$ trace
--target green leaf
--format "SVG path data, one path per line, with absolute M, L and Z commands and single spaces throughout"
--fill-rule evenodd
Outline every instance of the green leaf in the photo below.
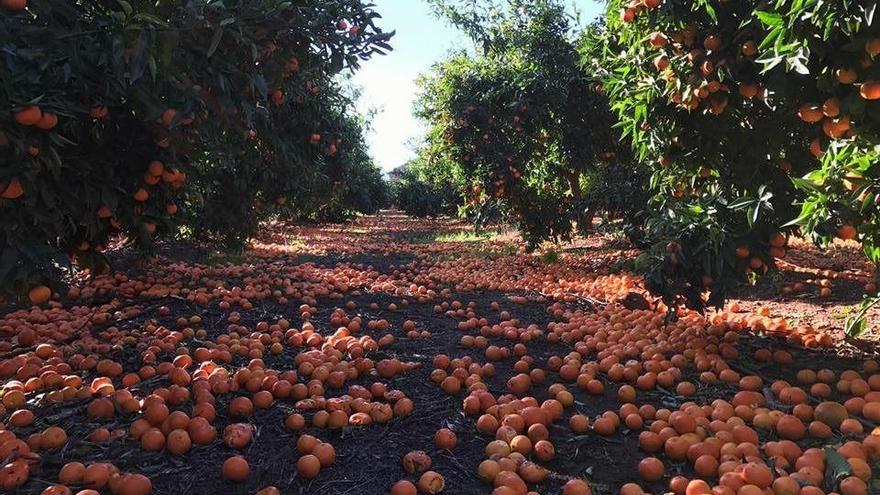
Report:
M 880 263 L 880 246 L 874 246 L 870 244 L 866 243 L 863 246 L 863 250 L 868 258 L 874 263 Z
M 215 52 L 219 46 L 221 40 L 224 32 L 224 28 L 218 28 L 214 33 L 211 42 L 210 46 L 206 54 L 206 56 L 210 58 Z
M 132 13 L 133 9 L 130 3 L 124 0 L 117 0 L 118 3 L 121 7 L 126 15 L 126 16 L 130 16 Z
M 711 5 L 707 3 L 705 7 L 706 12 L 712 21 L 718 23 L 717 14 L 715 10 Z
M 167 22 L 159 18 L 154 15 L 149 13 L 142 12 L 138 13 L 131 17 L 131 21 L 145 21 L 151 24 L 162 27 L 168 27 L 169 25 Z
M 812 216 L 812 211 L 805 208 L 798 217 L 786 223 L 781 226 L 783 228 L 789 227 L 806 225 Z
M 748 211 L 748 215 L 749 225 L 752 226 L 757 222 L 760 213 L 760 209 L 756 205 L 751 207 L 750 207 Z
M 784 18 L 782 14 L 763 11 L 756 11 L 755 13 L 758 18 L 761 22 L 767 26 L 772 27 L 780 27 L 784 25 Z
M 867 328 L 867 312 L 880 302 L 880 298 L 876 297 L 871 297 L 863 300 L 857 313 L 846 320 L 844 330 L 846 335 L 853 338 L 857 338 L 861 336 Z M 829 468 L 835 468 L 835 475 L 834 479 L 837 480 L 851 474 L 851 467 L 847 462 L 845 465 L 829 466 Z
M 824 450 L 827 463 L 826 474 L 827 478 L 830 473 L 830 477 L 834 482 L 835 484 L 844 478 L 851 475 L 852 469 L 848 462 L 836 449 L 829 447 L 825 447 Z

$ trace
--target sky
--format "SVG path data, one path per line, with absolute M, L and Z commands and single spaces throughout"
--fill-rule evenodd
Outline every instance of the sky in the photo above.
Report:
M 387 172 L 403 164 L 415 154 L 413 150 L 418 138 L 424 135 L 424 129 L 419 121 L 413 115 L 413 106 L 417 93 L 416 80 L 420 74 L 428 72 L 432 64 L 441 60 L 452 50 L 469 46 L 467 38 L 443 20 L 435 18 L 425 0 L 374 0 L 375 10 L 383 16 L 375 23 L 385 31 L 395 30 L 396 34 L 390 42 L 394 49 L 385 56 L 375 56 L 363 64 L 360 70 L 355 73 L 354 82 L 363 92 L 358 104 L 359 111 L 364 112 L 374 108 L 377 112 L 372 122 L 372 130 L 368 136 L 368 142 L 372 156 L 383 172 Z M 581 25 L 590 22 L 600 13 L 601 5 L 595 0 L 564 0 L 575 7 L 581 12 Z

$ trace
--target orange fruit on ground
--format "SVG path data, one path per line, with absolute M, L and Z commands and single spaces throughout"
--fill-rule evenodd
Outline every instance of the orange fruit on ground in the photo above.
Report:
M 177 429 L 170 432 L 167 438 L 166 445 L 167 451 L 173 455 L 182 455 L 189 451 L 192 445 L 192 441 L 187 431 L 181 429 Z
M 312 452 L 314 448 L 320 441 L 312 435 L 304 434 L 299 437 L 296 444 L 297 445 L 297 449 L 300 454 L 308 454 Z
M 806 428 L 803 423 L 798 417 L 791 415 L 786 415 L 777 420 L 776 428 L 778 435 L 782 438 L 792 440 L 799 440 L 803 438 L 806 432 Z
M 152 482 L 146 476 L 139 474 L 124 474 L 118 482 L 118 495 L 150 495 L 152 492 Z M 115 493 L 117 491 L 110 489 Z
M 402 460 L 402 464 L 405 471 L 411 474 L 426 471 L 431 468 L 432 462 L 431 457 L 423 451 L 412 451 L 406 454 L 405 454 Z
M 68 440 L 68 434 L 61 428 L 56 426 L 52 426 L 43 431 L 41 441 L 41 447 L 46 450 L 56 450 L 60 449 L 66 445 Z
M 306 479 L 312 479 L 318 476 L 321 468 L 320 460 L 316 456 L 309 454 L 300 457 L 297 462 L 296 468 L 299 475 Z
M 712 493 L 712 491 L 710 487 L 706 481 L 698 479 L 695 479 L 688 482 L 685 492 L 685 495 L 708 495 Z
M 765 464 L 753 462 L 750 462 L 745 465 L 742 471 L 743 480 L 748 484 L 754 485 L 762 489 L 770 486 L 773 480 L 773 475 L 770 469 Z
M 782 476 L 775 479 L 772 484 L 772 489 L 775 495 L 799 495 L 801 488 L 799 483 L 794 479 L 788 476 Z
M 46 487 L 39 495 L 72 495 L 71 489 L 64 485 L 60 484 L 57 484 Z
M 312 455 L 318 458 L 322 468 L 332 465 L 335 461 L 336 456 L 335 449 L 331 443 L 319 443 L 312 451 Z
M 222 464 L 221 471 L 222 474 L 225 479 L 235 482 L 243 482 L 249 475 L 250 470 L 247 461 L 241 456 L 234 456 L 229 458 Z
M 443 491 L 445 486 L 445 480 L 442 475 L 434 471 L 427 471 L 421 475 L 417 483 L 417 486 L 420 492 L 429 495 L 434 495 Z M 496 476 L 496 483 L 498 479 Z
M 110 463 L 95 463 L 87 466 L 84 471 L 83 475 L 82 482 L 86 487 L 99 490 L 103 488 L 109 483 L 111 475 L 115 469 Z
M 837 402 L 831 401 L 826 401 L 821 403 L 814 408 L 814 418 L 818 421 L 824 423 L 832 428 L 837 429 L 844 420 L 849 418 L 849 414 L 845 406 Z
M 495 478 L 500 471 L 500 465 L 494 460 L 488 459 L 481 462 L 478 467 L 478 474 L 480 478 L 484 481 L 489 482 L 493 482 Z
M 578 479 L 572 479 L 568 481 L 563 486 L 562 495 L 591 495 L 591 490 L 589 486 L 585 481 Z
M 841 495 L 866 495 L 868 492 L 867 484 L 861 479 L 855 476 L 850 476 L 840 482 L 840 491 Z
M 418 492 L 416 486 L 411 482 L 407 480 L 400 480 L 393 485 L 390 491 L 390 495 L 417 495 Z
M 58 479 L 60 483 L 67 485 L 78 483 L 83 479 L 86 470 L 86 466 L 79 462 L 69 462 L 62 467 L 58 474 Z
M 455 434 L 452 430 L 446 428 L 442 428 L 436 432 L 434 437 L 435 443 L 438 448 L 450 450 L 456 447 L 457 442 L 457 438 Z
M 150 452 L 157 452 L 162 450 L 165 446 L 166 442 L 166 438 L 162 431 L 157 428 L 151 428 L 144 432 L 140 439 L 141 447 L 144 450 Z
M 29 426 L 33 423 L 35 416 L 33 412 L 27 409 L 19 409 L 12 413 L 9 418 L 9 422 L 10 426 L 16 427 L 20 428 Z
M 639 476 L 646 481 L 658 481 L 664 476 L 665 468 L 662 461 L 655 457 L 646 457 L 639 462 L 638 469 Z

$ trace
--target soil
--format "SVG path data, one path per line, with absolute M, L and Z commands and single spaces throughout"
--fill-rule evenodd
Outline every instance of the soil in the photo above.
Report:
M 38 416 L 33 426 L 17 430 L 20 437 L 55 424 L 64 427 L 71 440 L 62 452 L 43 454 L 40 473 L 15 493 L 36 494 L 55 481 L 58 470 L 66 462 L 112 461 L 123 471 L 141 472 L 152 479 L 155 495 L 251 494 L 270 484 L 289 494 L 385 494 L 398 479 L 416 479 L 402 470 L 401 457 L 411 450 L 425 450 L 433 457 L 432 469 L 444 474 L 447 494 L 488 494 L 493 490 L 476 475 L 486 445 L 492 438 L 476 433 L 474 417 L 464 415 L 461 405 L 464 393 L 450 397 L 429 379 L 434 355 L 442 352 L 452 357 L 472 356 L 480 364 L 487 360 L 482 350 L 461 346 L 458 319 L 432 310 L 437 301 L 420 304 L 414 298 L 361 289 L 359 295 L 346 295 L 358 305 L 348 316 L 360 315 L 365 320 L 388 319 L 397 341 L 368 356 L 375 361 L 389 357 L 420 363 L 419 368 L 386 381 L 371 375 L 346 384 L 366 385 L 378 380 L 405 392 L 414 402 L 414 413 L 387 423 L 333 430 L 308 427 L 303 431 L 335 445 L 337 461 L 312 481 L 297 476 L 295 442 L 300 434 L 285 430 L 284 419 L 295 410 L 293 400 L 282 400 L 246 419 L 257 428 L 253 441 L 242 453 L 226 447 L 220 440 L 206 446 L 195 446 L 183 457 L 144 452 L 136 441 L 120 440 L 99 444 L 85 440 L 96 427 L 127 427 L 135 417 L 118 416 L 111 424 L 88 421 L 83 412 L 89 400 L 35 408 Z M 419 272 L 442 257 L 455 243 L 423 243 L 419 236 L 467 231 L 467 226 L 450 220 L 418 221 L 387 213 L 384 218 L 369 217 L 345 226 L 301 227 L 277 226 L 256 242 L 243 260 L 288 264 L 307 262 L 324 268 L 345 264 L 390 275 L 402 271 Z M 578 412 L 592 418 L 619 407 L 615 385 L 607 380 L 604 394 L 596 397 L 570 385 L 577 402 L 549 431 L 558 455 L 546 465 L 554 474 L 536 489 L 545 494 L 560 493 L 560 486 L 571 477 L 589 478 L 595 494 L 615 495 L 621 485 L 638 479 L 636 465 L 645 455 L 638 447 L 638 432 L 623 429 L 609 438 L 590 433 L 573 437 L 567 425 L 569 416 Z M 777 378 L 793 381 L 795 372 L 802 367 L 823 367 L 838 371 L 860 368 L 865 355 L 855 350 L 797 348 L 781 340 L 751 334 L 737 342 L 741 372 L 763 376 L 767 385 Z M 768 306 L 773 313 L 822 325 L 841 325 L 835 314 L 859 301 L 861 292 L 842 282 L 831 299 L 820 300 L 808 294 L 783 298 L 767 283 L 746 290 L 736 299 L 745 307 Z M 209 339 L 225 332 L 228 313 L 214 303 L 198 307 L 182 299 L 166 298 L 158 300 L 138 299 L 127 302 L 144 308 L 135 318 L 111 323 L 121 328 L 138 328 L 151 321 L 174 329 L 176 319 L 199 314 Z M 552 319 L 547 302 L 533 292 L 453 291 L 445 301 L 475 302 L 479 314 L 488 316 L 491 325 L 499 321 L 499 311 L 490 310 L 492 301 L 525 324 L 547 325 Z M 579 266 L 584 272 L 607 271 L 611 261 L 632 253 L 628 246 L 604 234 L 563 249 L 563 256 L 589 254 L 589 260 Z M 732 385 L 700 384 L 693 368 L 689 377 L 697 386 L 696 397 L 683 398 L 670 391 L 639 392 L 637 402 L 673 408 L 688 400 L 706 404 L 717 398 L 730 399 L 737 389 Z M 255 301 L 253 310 L 238 310 L 242 324 L 250 328 L 258 322 L 285 318 L 297 329 L 304 323 L 295 304 L 283 305 L 270 299 Z M 241 454 L 250 462 L 251 474 L 244 484 L 222 480 L 219 467 L 227 456 Z M 319 297 L 311 322 L 322 334 L 331 334 L 330 315 L 343 302 Z M 756 361 L 752 357 L 758 347 L 791 350 L 797 361 L 786 368 Z M 495 362 L 496 375 L 484 379 L 493 395 L 506 393 L 505 381 L 513 375 L 514 358 Z M 529 353 L 541 367 L 550 356 L 570 353 L 570 345 L 540 341 L 529 344 Z M 503 257 L 507 241 L 475 242 L 469 256 Z M 433 433 L 446 426 L 458 435 L 458 446 L 451 452 L 434 448 Z M 282 354 L 263 357 L 268 368 L 290 369 L 298 350 L 287 346 Z M 663 493 L 670 476 L 680 473 L 693 474 L 688 465 L 667 465 L 665 481 L 641 484 L 654 493 Z M 140 367 L 136 350 L 117 350 L 112 357 L 124 363 L 126 373 Z M 235 394 L 217 396 L 217 430 L 236 420 L 226 417 L 226 406 Z M 431 338 L 408 338 L 401 329 L 406 319 L 431 332 Z M 163 377 L 144 381 L 132 390 L 143 394 L 168 383 Z M 287 252 L 270 254 L 269 247 L 281 239 L 288 246 L 292 238 L 303 244 Z M 167 250 L 161 263 L 173 262 L 177 253 L 192 263 L 192 250 Z M 782 272 L 784 284 L 806 276 L 793 268 Z M 590 311 L 592 304 L 572 301 L 566 307 Z M 546 386 L 531 389 L 539 401 L 546 399 Z M 248 359 L 237 355 L 229 369 L 247 365 Z M 509 340 L 492 337 L 489 344 L 510 346 Z M 548 372 L 546 385 L 560 381 L 557 373 Z M 382 309 L 395 302 L 399 310 L 369 309 L 374 302 Z M 346 390 L 329 390 L 327 397 L 343 395 Z M 196 338 L 185 342 L 192 350 L 200 345 Z M 170 309 L 168 316 L 159 316 L 160 305 Z M 116 252 L 116 260 L 128 260 L 126 252 Z M 229 287 L 243 284 L 243 280 L 226 280 Z M 513 302 L 512 296 L 525 296 L 527 302 Z M 203 253 L 198 261 L 207 261 L 210 253 Z

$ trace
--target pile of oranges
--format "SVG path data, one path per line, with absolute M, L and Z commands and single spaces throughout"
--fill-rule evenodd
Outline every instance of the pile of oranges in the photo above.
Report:
M 121 273 L 98 276 L 42 307 L 20 308 L 0 318 L 0 484 L 5 490 L 41 488 L 44 495 L 149 495 L 154 481 L 137 472 L 123 472 L 109 459 L 98 463 L 77 459 L 77 444 L 123 442 L 132 449 L 185 459 L 199 445 L 231 451 L 216 465 L 217 475 L 231 483 L 248 483 L 254 470 L 248 455 L 261 426 L 253 419 L 260 411 L 285 410 L 282 427 L 294 436 L 296 478 L 320 480 L 325 469 L 345 470 L 330 439 L 332 432 L 389 427 L 420 410 L 416 394 L 436 393 L 438 402 L 452 395 L 456 410 L 468 419 L 455 428 L 439 428 L 424 440 L 424 449 L 437 448 L 454 456 L 465 448 L 458 439 L 465 427 L 480 439 L 481 459 L 470 468 L 493 495 L 523 495 L 535 493 L 591 494 L 590 480 L 558 469 L 557 458 L 573 437 L 611 437 L 629 432 L 639 438 L 631 482 L 613 488 L 625 495 L 663 488 L 678 495 L 823 495 L 868 495 L 880 454 L 880 372 L 874 360 L 803 367 L 799 347 L 834 344 L 829 335 L 794 327 L 768 314 L 743 314 L 732 309 L 709 317 L 681 310 L 673 320 L 665 309 L 628 309 L 617 300 L 641 290 L 639 277 L 626 272 L 602 275 L 582 267 L 597 265 L 596 254 L 567 257 L 547 265 L 526 254 L 471 258 L 466 248 L 454 247 L 458 259 L 436 259 L 422 245 L 406 244 L 414 260 L 397 267 L 371 267 L 348 262 L 291 264 L 283 254 L 240 265 L 161 264 L 138 276 Z M 427 451 L 400 452 L 402 476 L 387 483 L 391 495 L 453 493 L 448 473 L 441 472 Z M 49 408 L 81 408 L 83 420 L 95 425 L 86 438 L 73 438 L 62 425 L 47 424 L 43 413 Z M 397 386 L 419 372 L 430 385 L 412 390 Z M 781 335 L 790 343 L 757 340 L 749 330 Z M 592 415 L 591 401 L 606 401 L 610 395 L 617 405 Z M 411 305 L 426 305 L 432 321 L 410 316 Z M 518 318 L 521 309 L 541 307 L 541 319 Z M 381 305 L 357 300 L 377 294 L 395 301 Z M 498 296 L 488 303 L 465 301 L 487 291 Z M 433 351 L 404 353 L 403 341 Z M 46 457 L 64 459 L 61 469 L 47 468 Z M 577 303 L 586 298 L 604 303 L 587 308 Z M 280 492 L 273 484 L 258 491 L 264 495 Z M 390 250 L 378 234 L 372 242 Z

